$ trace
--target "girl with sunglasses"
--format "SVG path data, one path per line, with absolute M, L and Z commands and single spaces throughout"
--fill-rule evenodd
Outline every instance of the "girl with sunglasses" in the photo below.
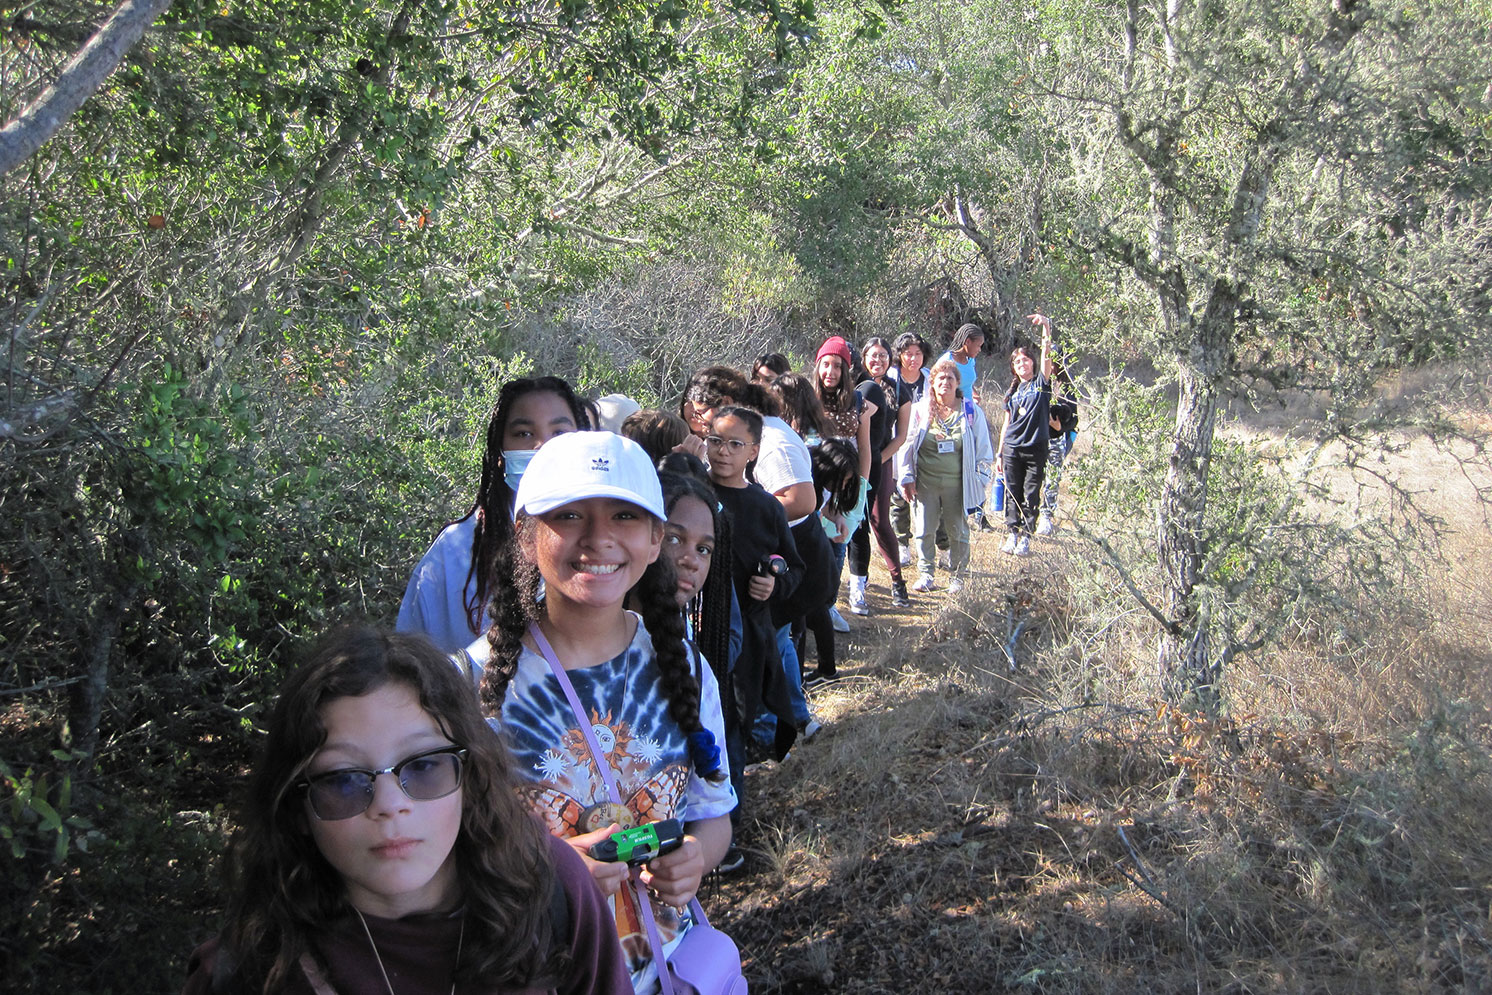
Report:
M 518 800 L 508 752 L 484 722 L 471 684 L 426 638 L 359 628 L 337 633 L 287 681 L 269 720 L 266 741 L 229 854 L 230 899 L 223 933 L 194 952 L 185 992 L 441 994 L 532 991 L 630 993 L 631 987 L 608 911 L 580 857 L 548 836 Z

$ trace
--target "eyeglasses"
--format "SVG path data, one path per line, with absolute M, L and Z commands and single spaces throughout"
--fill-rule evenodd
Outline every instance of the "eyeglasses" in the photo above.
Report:
M 412 800 L 434 800 L 451 794 L 460 787 L 467 749 L 455 746 L 448 746 L 411 756 L 390 767 L 379 770 L 344 768 L 309 777 L 294 786 L 305 791 L 314 815 L 321 821 L 337 821 L 363 814 L 372 803 L 376 778 L 383 774 L 393 774 L 406 795 Z
M 752 443 L 736 439 L 729 439 L 714 435 L 707 435 L 704 440 L 707 446 L 716 449 L 723 449 L 728 448 L 733 453 L 738 453 Z

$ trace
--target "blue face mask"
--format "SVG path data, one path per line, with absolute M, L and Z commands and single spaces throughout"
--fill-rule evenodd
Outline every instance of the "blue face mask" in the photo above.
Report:
M 525 450 L 513 451 L 503 450 L 502 454 L 504 466 L 504 482 L 512 491 L 516 492 L 523 474 L 538 450 Z

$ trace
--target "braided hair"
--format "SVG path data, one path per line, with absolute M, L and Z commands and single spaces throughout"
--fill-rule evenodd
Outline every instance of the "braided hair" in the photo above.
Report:
M 660 555 L 647 569 L 628 596 L 639 612 L 653 643 L 655 661 L 661 674 L 660 688 L 668 702 L 669 714 L 688 739 L 691 759 L 701 776 L 716 784 L 726 776 L 714 738 L 700 723 L 700 692 L 685 643 L 684 619 L 676 603 L 677 580 L 671 560 Z M 487 633 L 490 652 L 480 688 L 480 700 L 487 715 L 498 715 L 517 670 L 524 634 L 540 615 L 538 567 L 523 554 L 523 547 L 538 526 L 535 518 L 521 513 L 511 536 L 495 565 L 500 574 L 513 578 L 510 583 L 496 585 L 493 603 L 493 622 Z
M 728 775 L 713 735 L 703 727 L 700 717 L 700 686 L 695 677 L 691 656 L 687 649 L 684 617 L 676 602 L 677 580 L 672 560 L 660 555 L 647 569 L 628 596 L 639 612 L 653 642 L 655 660 L 661 676 L 661 688 L 668 701 L 669 714 L 688 739 L 691 760 L 700 776 L 712 783 L 723 783 Z
M 704 585 L 686 609 L 693 626 L 696 644 L 711 666 L 722 689 L 727 681 L 730 649 L 731 597 L 732 593 L 730 525 L 728 517 L 720 512 L 718 498 L 707 476 L 702 477 L 692 472 L 680 473 L 665 471 L 660 473 L 666 511 L 671 512 L 681 499 L 689 497 L 699 500 L 710 511 L 715 537 L 715 548 Z M 702 473 L 704 467 L 695 457 L 686 457 L 699 465 Z
M 522 650 L 522 640 L 528 628 L 539 616 L 539 573 L 536 565 L 520 552 L 536 527 L 534 519 L 525 515 L 520 517 L 494 563 L 495 573 L 511 578 L 510 582 L 495 586 L 492 604 L 492 624 L 487 633 L 490 652 L 479 690 L 479 695 L 485 714 L 498 716 L 517 667 L 517 663 Z
M 961 325 L 954 334 L 951 340 L 949 351 L 956 353 L 963 349 L 970 338 L 979 338 L 982 342 L 986 337 L 984 330 L 977 324 L 972 322 Z
M 504 478 L 503 441 L 513 406 L 522 398 L 533 393 L 553 393 L 567 403 L 578 430 L 587 430 L 593 425 L 588 409 L 567 381 L 552 375 L 534 378 L 521 378 L 507 382 L 502 387 L 488 423 L 479 487 L 472 506 L 463 518 L 476 516 L 471 552 L 471 561 L 463 590 L 473 587 L 473 593 L 464 601 L 470 632 L 480 632 L 483 610 L 490 594 L 495 594 L 505 585 L 498 579 L 510 576 L 496 569 L 496 560 L 513 533 L 511 516 L 514 494 Z

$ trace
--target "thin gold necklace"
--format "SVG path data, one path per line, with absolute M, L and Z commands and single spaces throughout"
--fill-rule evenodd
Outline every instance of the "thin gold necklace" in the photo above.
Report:
M 396 995 L 366 920 L 361 911 L 354 907 L 354 911 L 357 915 L 373 952 L 388 991 L 390 995 Z M 465 917 L 463 913 L 456 954 L 456 965 L 453 969 L 453 980 L 451 988 L 451 995 L 454 995 L 456 984 L 454 978 L 455 969 L 459 967 L 459 960 L 464 938 Z

